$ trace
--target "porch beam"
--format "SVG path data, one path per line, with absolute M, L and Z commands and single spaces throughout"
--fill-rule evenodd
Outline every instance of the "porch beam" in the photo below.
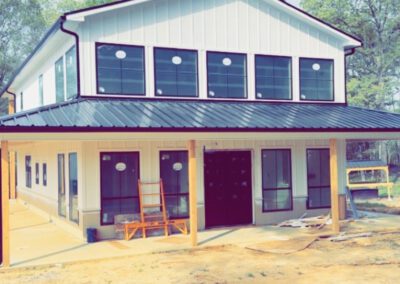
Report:
M 196 144 L 194 140 L 190 140 L 188 143 L 189 168 L 189 197 L 190 219 L 190 231 L 191 243 L 192 247 L 197 246 L 197 234 L 198 226 L 197 221 L 198 223 L 197 216 L 197 176 L 196 178 L 197 169 L 196 148 Z
M 3 267 L 10 267 L 10 254 L 9 221 L 9 164 L 8 141 L 3 140 L 1 143 L 1 187 L 2 192 L 1 196 L 2 224 L 2 263 Z
M 330 173 L 331 195 L 331 209 L 332 225 L 332 229 L 334 233 L 340 233 L 339 214 L 339 192 L 338 169 L 338 162 L 337 139 L 329 139 L 330 157 Z

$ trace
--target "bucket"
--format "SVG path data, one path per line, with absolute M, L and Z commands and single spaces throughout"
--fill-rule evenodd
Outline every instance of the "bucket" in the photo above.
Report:
M 86 229 L 87 237 L 87 242 L 89 243 L 93 243 L 97 241 L 96 238 L 96 230 L 97 232 L 96 228 L 88 228 Z

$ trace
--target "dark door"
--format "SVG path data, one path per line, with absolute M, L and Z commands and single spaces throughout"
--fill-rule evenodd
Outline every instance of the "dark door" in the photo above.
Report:
M 139 167 L 139 152 L 117 152 L 109 153 L 101 153 L 100 157 L 101 159 L 101 224 L 104 225 L 113 224 L 115 215 L 124 214 L 132 214 L 140 212 L 138 191 Z
M 66 200 L 65 179 L 65 155 L 63 154 L 58 154 L 58 205 L 58 214 L 63 217 L 66 217 Z
M 252 188 L 251 155 L 251 151 L 219 151 L 217 152 L 206 152 L 204 158 L 205 203 L 206 227 L 221 226 L 228 226 L 252 223 Z

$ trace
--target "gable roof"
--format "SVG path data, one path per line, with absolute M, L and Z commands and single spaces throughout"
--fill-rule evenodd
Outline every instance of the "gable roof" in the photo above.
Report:
M 117 132 L 164 132 L 168 131 L 177 132 L 241 132 L 400 132 L 400 114 L 372 110 L 338 104 L 284 103 L 210 101 L 206 100 L 134 99 L 82 97 L 73 100 L 7 116 L 0 118 L 0 129 L 1 133 L 14 132 Z
M 318 26 L 319 28 L 324 29 L 348 41 L 353 47 L 357 47 L 362 45 L 361 40 L 354 36 L 332 25 L 327 22 L 320 19 L 289 3 L 284 0 L 262 0 L 278 8 L 282 9 L 286 11 L 291 12 L 299 18 L 307 21 Z M 155 0 L 121 0 L 99 5 L 90 7 L 68 12 L 64 14 L 67 20 L 78 21 L 84 21 L 84 18 L 91 15 L 105 12 L 134 5 L 137 5 L 146 2 L 153 1 Z

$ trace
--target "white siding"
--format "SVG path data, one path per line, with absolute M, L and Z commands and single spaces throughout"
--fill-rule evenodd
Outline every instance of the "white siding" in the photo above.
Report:
M 28 110 L 40 106 L 39 93 L 38 79 L 41 74 L 43 74 L 43 87 L 44 105 L 55 103 L 55 71 L 54 66 L 55 62 L 69 50 L 73 46 L 75 42 L 71 36 L 67 35 L 66 34 L 67 40 L 58 42 L 56 47 L 50 52 L 44 55 L 39 65 L 30 72 L 29 75 L 18 88 L 16 91 L 17 97 L 17 107 L 16 111 L 21 111 L 20 106 L 20 93 L 23 92 L 23 110 Z
M 94 42 L 104 42 L 142 45 L 146 47 L 146 66 L 147 96 L 154 96 L 153 79 L 153 63 L 151 51 L 154 46 L 195 49 L 199 51 L 199 74 L 200 96 L 205 97 L 206 76 L 205 57 L 205 51 L 219 51 L 242 52 L 248 54 L 248 91 L 250 99 L 254 99 L 255 88 L 254 83 L 254 54 L 286 55 L 292 57 L 293 63 L 293 93 L 294 101 L 299 101 L 299 89 L 298 62 L 300 57 L 309 57 L 334 59 L 335 97 L 336 102 L 344 102 L 344 56 L 342 43 L 327 33 L 322 32 L 316 28 L 299 20 L 261 0 L 161 0 L 147 2 L 129 7 L 87 17 L 80 28 L 82 63 L 82 92 L 86 95 L 96 95 L 95 49 Z

